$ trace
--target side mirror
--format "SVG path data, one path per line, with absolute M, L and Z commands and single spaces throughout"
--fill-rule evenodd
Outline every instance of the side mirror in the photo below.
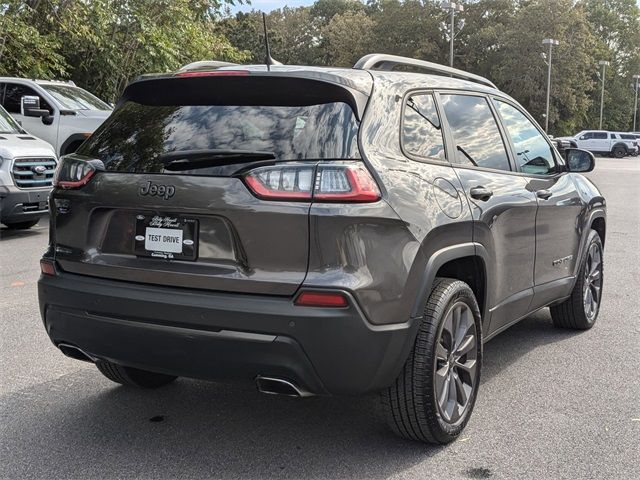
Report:
M 585 150 L 574 148 L 568 148 L 563 151 L 566 159 L 567 171 L 572 172 L 583 173 L 592 171 L 595 166 L 595 156 L 590 152 Z
M 48 110 L 40 108 L 40 98 L 37 96 L 23 96 L 21 99 L 21 115 L 28 117 L 43 117 L 49 115 Z

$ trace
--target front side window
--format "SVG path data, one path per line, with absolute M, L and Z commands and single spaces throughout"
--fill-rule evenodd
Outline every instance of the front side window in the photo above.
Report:
M 592 132 L 588 132 L 586 133 L 585 133 L 578 138 L 581 140 L 586 140 L 591 139 L 593 138 L 593 134 Z
M 440 120 L 438 116 L 433 97 L 431 94 L 422 94 L 413 96 L 408 98 L 405 106 L 402 133 L 403 137 L 403 145 L 406 151 L 410 154 L 418 157 L 443 161 L 445 160 L 445 154 L 444 145 Z
M 21 100 L 23 96 L 38 96 L 40 99 L 40 108 L 48 110 L 50 114 L 53 114 L 53 110 L 46 101 L 31 88 L 27 86 L 19 84 L 7 83 L 6 85 L 3 103 L 4 108 L 10 113 L 17 114 L 21 114 Z
M 552 174 L 556 171 L 553 153 L 551 148 L 540 132 L 530 120 L 520 111 L 508 103 L 498 100 L 493 100 L 496 106 L 515 148 L 516 160 L 519 168 L 523 173 L 536 174 Z
M 468 95 L 445 94 L 441 96 L 445 114 L 455 141 L 456 148 L 455 157 L 455 163 L 466 165 L 509 171 L 510 167 L 505 146 L 496 122 L 487 100 L 483 97 Z
M 48 92 L 64 109 L 73 110 L 101 110 L 105 111 L 111 109 L 108 104 L 86 91 L 80 88 L 71 85 L 41 84 L 42 88 Z

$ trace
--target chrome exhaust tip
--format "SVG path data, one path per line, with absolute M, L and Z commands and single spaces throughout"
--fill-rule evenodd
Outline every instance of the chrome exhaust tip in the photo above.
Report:
M 57 346 L 65 356 L 78 360 L 94 363 L 97 359 L 76 346 L 64 343 L 59 343 Z
M 257 388 L 259 392 L 271 395 L 277 395 L 295 397 L 308 397 L 313 396 L 313 394 L 297 386 L 289 381 L 277 378 L 260 376 L 260 375 L 255 378 Z

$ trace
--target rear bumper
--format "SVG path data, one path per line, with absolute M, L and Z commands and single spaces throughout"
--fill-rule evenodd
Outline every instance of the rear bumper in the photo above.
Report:
M 381 327 L 368 324 L 351 295 L 349 307 L 336 309 L 295 306 L 289 297 L 263 296 L 205 292 L 100 279 L 61 272 L 56 277 L 42 276 L 39 282 L 40 309 L 47 332 L 54 344 L 64 343 L 77 346 L 92 356 L 143 369 L 182 376 L 214 380 L 236 379 L 252 380 L 259 375 L 285 379 L 314 394 L 359 394 L 377 390 L 391 384 L 400 371 L 413 343 L 418 322 L 413 321 Z
M 19 189 L 14 186 L 0 186 L 0 222 L 7 223 L 26 221 L 39 218 L 48 213 L 48 198 L 51 188 L 39 189 Z

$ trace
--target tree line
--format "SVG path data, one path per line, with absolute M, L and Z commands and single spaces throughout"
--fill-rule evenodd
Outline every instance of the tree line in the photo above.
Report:
M 142 73 L 171 71 L 194 60 L 213 59 L 244 63 L 262 63 L 265 55 L 260 11 L 231 15 L 229 8 L 234 0 L 0 0 L 0 75 L 23 76 L 33 78 L 68 78 L 109 101 L 114 101 L 129 81 Z M 542 124 L 544 119 L 547 69 L 542 38 L 554 38 L 561 42 L 553 51 L 552 98 L 549 119 L 550 133 L 560 135 L 598 126 L 600 99 L 599 60 L 612 62 L 607 69 L 603 129 L 630 130 L 634 106 L 633 75 L 640 74 L 640 10 L 635 0 L 477 0 L 463 2 L 465 10 L 456 17 L 454 66 L 489 78 L 501 89 L 522 103 Z M 275 9 L 267 15 L 273 57 L 286 64 L 352 66 L 359 57 L 372 52 L 396 54 L 448 64 L 449 31 L 448 14 L 433 0 L 318 0 L 309 7 Z

